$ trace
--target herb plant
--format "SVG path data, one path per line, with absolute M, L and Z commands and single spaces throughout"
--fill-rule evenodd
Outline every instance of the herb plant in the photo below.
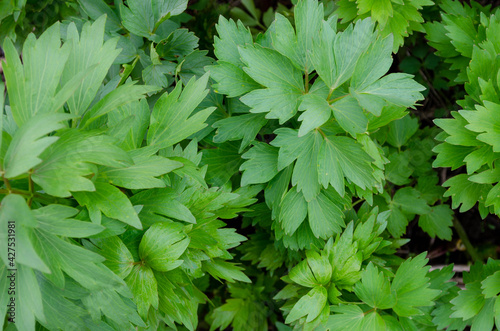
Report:
M 4 81 L 0 85 L 0 131 L 0 261 L 0 327 L 4 330 L 271 330 L 489 330 L 499 326 L 500 265 L 494 254 L 477 249 L 460 222 L 461 212 L 476 213 L 487 219 L 500 216 L 498 157 L 498 137 L 500 25 L 497 7 L 449 0 L 338 0 L 299 0 L 270 7 L 250 0 L 214 9 L 218 2 L 177 0 L 76 0 L 59 7 L 57 1 L 0 3 Z M 424 252 L 435 244 L 464 246 L 473 265 L 457 279 L 449 252 L 442 253 L 445 266 L 434 268 L 436 251 Z M 58 7 L 46 27 L 30 21 L 33 10 Z M 438 106 L 433 105 L 424 86 L 444 97 Z M 217 34 L 207 49 L 199 49 L 199 36 L 205 46 L 210 35 Z M 426 59 L 412 67 L 410 59 Z

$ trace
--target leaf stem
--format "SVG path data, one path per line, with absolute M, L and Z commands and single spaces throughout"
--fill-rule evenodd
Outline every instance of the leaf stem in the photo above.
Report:
M 334 100 L 329 100 L 329 97 L 327 100 L 329 104 L 331 104 L 341 99 L 350 95 L 351 94 L 347 94 L 343 95 L 333 99 Z
M 351 208 L 353 208 L 360 203 L 364 202 L 365 200 L 366 199 L 362 199 L 355 201 L 353 204 L 352 202 Z
M 305 93 L 308 93 L 309 87 L 309 73 L 307 69 L 305 72 Z
M 320 134 L 322 135 L 325 140 L 328 140 L 327 136 L 325 134 L 321 129 L 321 128 L 318 127 L 317 129 Z
M 5 185 L 8 192 L 10 193 L 12 190 L 9 180 L 7 178 L 6 179 L 4 175 L 2 175 L 3 180 Z
M 472 244 L 471 243 L 468 237 L 466 232 L 461 224 L 458 219 L 454 216 L 453 219 L 453 224 L 456 230 L 468 253 L 474 262 L 481 261 L 481 259 L 479 255 Z
M 29 187 L 29 191 L 31 195 L 30 196 L 28 199 L 27 203 L 30 208 L 31 208 L 32 202 L 34 195 L 34 183 L 32 179 L 32 171 L 30 171 L 28 177 Z
M 0 189 L 0 194 L 16 194 L 24 196 L 29 198 L 32 197 L 32 198 L 48 204 L 60 204 L 70 206 L 75 206 L 75 203 L 74 203 L 70 200 L 62 198 L 59 198 L 47 195 L 48 194 L 43 194 L 34 192 L 32 193 L 28 191 L 14 188 L 15 189 Z

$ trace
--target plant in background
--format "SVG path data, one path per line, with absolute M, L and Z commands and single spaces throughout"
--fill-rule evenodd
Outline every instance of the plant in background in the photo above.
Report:
M 465 212 L 477 205 L 482 216 L 500 215 L 496 111 L 500 109 L 498 63 L 500 24 L 493 8 L 447 0 L 438 1 L 442 21 L 424 23 L 422 19 L 438 12 L 437 7 L 424 11 L 433 1 L 297 0 L 291 9 L 280 4 L 270 8 L 250 0 L 213 9 L 205 0 L 188 5 L 187 0 L 110 1 L 78 0 L 59 8 L 56 1 L 39 2 L 39 8 L 58 8 L 51 20 L 66 19 L 41 33 L 44 26 L 25 24 L 34 8 L 31 2 L 4 3 L 1 29 L 11 37 L 1 41 L 7 57 L 3 65 L 8 95 L 0 95 L 0 175 L 0 246 L 6 247 L 16 226 L 16 259 L 3 250 L 0 254 L 0 292 L 9 289 L 8 269 L 16 268 L 16 329 L 135 330 L 214 329 L 397 330 L 489 330 L 498 325 L 499 261 L 491 259 L 484 265 L 467 237 L 449 204 Z M 454 240 L 453 225 L 476 264 L 463 275 L 464 290 L 452 281 L 452 265 L 431 272 L 424 252 L 407 238 L 424 231 L 437 242 Z M 463 82 L 466 94 L 453 118 L 436 120 L 437 127 L 424 127 L 433 114 L 423 114 L 429 107 L 410 112 L 427 92 L 408 73 L 419 72 L 440 82 L 443 94 L 449 85 L 458 93 Z M 413 32 L 425 29 L 435 55 L 418 33 L 399 55 L 401 73 L 394 72 L 392 56 Z M 198 50 L 199 37 L 205 38 L 218 33 L 208 50 Z M 0 295 L 0 316 L 5 316 L 9 296 Z M 459 170 L 438 175 L 432 166 Z M 444 112 L 452 102 L 440 100 Z M 216 60 L 206 56 L 213 48 Z M 1 328 L 13 328 L 2 319 Z
M 443 74 L 450 80 L 450 84 L 457 83 L 463 84 L 468 80 L 466 70 L 472 57 L 474 45 L 478 45 L 486 39 L 485 33 L 490 21 L 488 16 L 497 12 L 497 9 L 492 12 L 489 5 L 484 7 L 474 1 L 470 1 L 470 5 L 458 1 L 448 0 L 442 0 L 438 2 L 441 9 L 441 21 L 429 22 L 424 24 L 428 44 L 436 49 L 436 55 L 443 58 L 443 62 L 447 64 L 449 72 Z
M 385 160 L 381 150 L 371 138 L 370 133 L 405 115 L 405 110 L 421 98 L 422 87 L 413 81 L 409 75 L 391 74 L 384 76 L 391 64 L 392 38 L 379 36 L 370 20 L 363 20 L 341 32 L 337 32 L 335 19 L 324 20 L 323 6 L 314 1 L 300 1 L 295 8 L 295 30 L 285 17 L 278 14 L 270 28 L 254 44 L 250 32 L 241 24 L 221 18 L 218 25 L 219 37 L 215 41 L 215 53 L 218 58 L 217 65 L 208 68 L 216 83 L 213 89 L 232 98 L 238 97 L 248 107 L 244 113 L 238 113 L 213 124 L 218 129 L 213 142 L 220 143 L 236 140 L 242 140 L 239 150 L 246 161 L 239 167 L 243 171 L 241 186 L 264 183 L 266 204 L 272 209 L 273 225 L 277 239 L 282 239 L 286 248 L 302 249 L 341 232 L 345 226 L 343 213 L 350 208 L 352 197 L 371 199 L 373 193 L 380 193 L 383 189 Z M 272 133 L 271 143 L 260 141 L 252 142 L 259 132 Z
M 214 109 L 208 108 L 192 113 L 206 96 L 208 75 L 190 79 L 184 88 L 180 83 L 169 93 L 162 94 L 151 110 L 143 96 L 160 88 L 128 81 L 118 87 L 102 84 L 109 68 L 120 51 L 116 49 L 117 38 L 104 40 L 105 16 L 92 23 L 85 23 L 80 34 L 74 24 L 68 24 L 65 41 L 61 47 L 60 24 L 55 24 L 37 39 L 30 34 L 22 48 L 23 62 L 9 39 L 4 42 L 6 57 L 4 65 L 8 97 L 6 112 L 2 117 L 2 205 L 0 211 L 0 242 L 6 247 L 9 222 L 16 221 L 17 254 L 15 261 L 3 249 L 0 287 L 5 293 L 8 286 L 7 269 L 17 268 L 17 329 L 34 331 L 36 322 L 48 329 L 86 329 L 109 328 L 124 330 L 138 327 L 156 329 L 161 322 L 174 327 L 177 322 L 194 331 L 197 324 L 197 306 L 208 299 L 192 282 L 206 274 L 229 281 L 250 281 L 236 264 L 229 262 L 233 257 L 228 251 L 246 238 L 225 227 L 221 219 L 231 219 L 253 202 L 259 187 L 246 187 L 233 192 L 226 188 L 208 188 L 204 180 L 205 168 L 198 167 L 201 157 L 195 140 L 182 146 L 178 144 L 204 127 L 204 122 Z M 5 316 L 8 296 L 1 295 L 0 315 Z
M 404 39 L 415 32 L 425 32 L 423 25 L 424 20 L 420 11 L 425 6 L 431 6 L 435 3 L 431 0 L 382 0 L 378 1 L 360 0 L 341 0 L 336 3 L 338 7 L 334 13 L 345 23 L 355 21 L 369 17 L 376 23 L 382 37 L 385 37 L 389 35 L 393 35 L 393 43 L 392 50 L 395 54 L 404 43 Z

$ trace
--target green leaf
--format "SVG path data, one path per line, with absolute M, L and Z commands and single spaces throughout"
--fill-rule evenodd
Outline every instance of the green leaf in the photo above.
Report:
M 426 253 L 423 253 L 413 258 L 409 258 L 401 264 L 396 273 L 390 289 L 396 293 L 396 304 L 391 308 L 400 316 L 404 316 L 419 315 L 424 313 L 417 307 L 431 306 L 435 304 L 433 300 L 441 291 L 429 288 L 429 278 L 426 277 L 429 267 L 425 267 L 428 260 L 425 257 Z
M 17 130 L 9 146 L 5 155 L 3 167 L 5 171 L 5 178 L 14 178 L 28 171 L 32 168 L 41 163 L 42 161 L 38 156 L 59 138 L 54 136 L 48 137 L 46 135 L 53 131 L 58 130 L 63 128 L 65 124 L 59 123 L 74 117 L 67 114 L 41 114 L 33 117 L 24 123 L 24 125 Z
M 481 283 L 482 284 L 481 288 L 484 290 L 482 292 L 485 296 L 485 298 L 489 298 L 497 296 L 500 292 L 500 271 L 498 271 L 491 275 L 490 275 L 484 279 Z
M 8 235 L 9 224 L 15 224 L 15 249 L 16 257 L 14 264 L 10 263 L 8 259 L 8 251 L 6 248 L 0 255 L 5 265 L 10 269 L 14 269 L 17 263 L 49 274 L 50 270 L 37 252 L 32 243 L 32 237 L 34 229 L 38 223 L 25 201 L 20 195 L 10 194 L 3 198 L 0 209 L 0 237 L 7 248 L 7 243 L 12 241 Z
M 477 137 L 477 139 L 486 143 L 492 146 L 494 152 L 500 152 L 500 143 L 498 143 L 500 136 L 500 131 L 498 127 L 500 123 L 499 117 L 500 113 L 500 105 L 486 100 L 484 102 L 484 107 L 479 105 L 476 106 L 476 110 L 468 111 L 460 111 L 460 114 L 470 123 L 465 127 L 469 130 L 480 133 Z
M 330 330 L 360 330 L 361 324 L 365 316 L 363 310 L 359 306 L 355 305 L 345 305 L 336 307 L 335 305 L 332 309 L 335 314 L 330 315 L 326 324 L 325 327 Z
M 351 88 L 356 91 L 362 90 L 375 82 L 387 73 L 392 63 L 392 58 L 391 53 L 393 41 L 392 35 L 384 38 L 378 37 L 369 47 L 367 52 L 361 55 L 357 63 L 351 79 Z M 358 102 L 362 103 L 358 98 Z M 375 114 L 378 112 L 372 112 Z
M 228 20 L 220 14 L 218 24 L 215 26 L 219 35 L 214 37 L 214 52 L 216 56 L 220 61 L 224 61 L 233 64 L 233 65 L 241 68 L 244 64 L 241 59 L 238 49 L 238 46 L 244 46 L 247 44 L 253 44 L 253 39 L 250 30 L 240 21 L 236 22 L 232 20 Z
M 239 67 L 231 63 L 219 60 L 217 65 L 207 67 L 210 73 L 210 75 L 217 83 L 212 86 L 214 90 L 218 93 L 226 94 L 229 97 L 237 97 L 261 87 L 261 85 L 257 83 Z
M 169 147 L 183 140 L 202 129 L 206 126 L 205 121 L 210 114 L 214 111 L 215 107 L 207 108 L 196 113 L 190 117 L 194 110 L 198 106 L 208 93 L 206 87 L 208 79 L 208 74 L 206 74 L 196 81 L 194 77 L 189 80 L 181 94 L 182 84 L 177 84 L 176 88 L 169 94 L 165 93 L 155 104 L 151 117 L 151 122 L 147 137 L 148 145 L 153 146 L 159 149 Z
M 354 137 L 358 134 L 366 132 L 368 123 L 368 120 L 361 107 L 356 99 L 350 95 L 348 95 L 330 105 L 333 112 L 335 118 L 343 129 Z
M 377 103 L 383 106 L 380 100 L 384 100 L 397 106 L 410 107 L 414 107 L 416 101 L 423 99 L 423 97 L 420 92 L 424 90 L 424 87 L 413 80 L 411 75 L 400 73 L 392 73 L 380 79 L 363 89 L 356 92 L 356 96 L 363 107 L 365 107 L 375 115 L 379 115 L 381 111 L 382 107 L 378 106 L 374 108 L 370 103 Z
M 354 290 L 359 299 L 360 299 L 371 307 L 377 309 L 388 309 L 393 307 L 396 303 L 396 298 L 395 293 L 391 291 L 390 281 L 380 272 L 379 274 L 378 268 L 370 262 L 362 275 L 361 283 L 357 283 Z
M 136 303 L 138 312 L 142 318 L 146 319 L 151 305 L 158 310 L 159 299 L 158 298 L 158 285 L 153 272 L 149 266 L 137 264 L 133 266 L 132 270 L 125 280 L 133 295 L 134 301 Z
M 267 87 L 269 89 L 257 90 L 253 91 L 242 97 L 241 101 L 251 107 L 253 113 L 264 112 L 270 112 L 265 118 L 274 118 L 279 119 L 281 124 L 289 119 L 297 112 L 298 100 L 304 89 L 304 85 L 302 74 L 298 69 L 294 67 L 290 60 L 282 55 L 278 52 L 261 46 L 257 44 L 253 46 L 239 47 L 239 51 L 242 59 L 247 66 L 243 68 L 247 74 L 257 82 Z
M 66 206 L 56 204 L 52 204 L 47 206 L 33 210 L 32 212 L 33 216 L 37 219 L 39 227 L 51 233 L 65 237 L 78 238 L 83 238 L 94 235 L 101 232 L 105 229 L 103 226 L 70 218 L 78 213 L 78 209 Z
M 94 183 L 86 176 L 97 173 L 96 164 L 120 168 L 133 163 L 132 159 L 125 151 L 114 145 L 114 141 L 111 137 L 104 135 L 97 135 L 98 132 L 71 130 L 67 130 L 61 134 L 58 140 L 52 145 L 48 147 L 42 155 L 44 161 L 34 168 L 32 179 L 48 193 L 55 196 L 63 197 L 67 197 L 71 196 L 71 191 L 95 191 Z
M 252 281 L 242 272 L 243 268 L 235 264 L 224 261 L 220 259 L 214 259 L 210 261 L 203 261 L 203 269 L 216 279 L 218 280 L 220 278 L 224 279 L 233 284 L 234 280 L 249 283 Z
M 296 265 L 296 266 L 291 269 L 288 275 L 292 281 L 302 286 L 310 288 L 314 287 L 320 284 L 313 273 L 312 269 L 307 260 L 303 260 Z M 331 272 L 331 265 L 330 267 L 330 274 Z
M 481 284 L 478 280 L 470 283 L 466 284 L 465 289 L 458 292 L 458 296 L 450 301 L 453 305 L 452 309 L 454 310 L 453 314 L 449 317 L 458 318 L 462 318 L 463 320 L 467 320 L 476 316 L 480 312 L 483 307 L 485 303 L 485 298 L 481 291 Z
M 278 165 L 278 149 L 267 144 L 261 143 L 255 143 L 253 147 L 247 152 L 240 157 L 247 160 L 240 166 L 240 171 L 243 171 L 243 175 L 241 181 L 241 186 L 245 186 L 251 184 L 267 183 L 278 174 L 277 163 Z
M 405 212 L 409 213 L 422 215 L 431 212 L 431 208 L 427 204 L 425 200 L 421 198 L 420 193 L 416 189 L 409 187 L 405 187 L 398 190 L 394 195 L 392 203 L 399 207 Z
M 83 81 L 68 100 L 67 104 L 71 113 L 80 116 L 85 112 L 95 97 L 99 88 L 109 69 L 113 62 L 120 52 L 116 47 L 119 38 L 110 39 L 103 43 L 106 16 L 102 16 L 91 25 L 89 21 L 82 27 L 81 38 L 74 23 L 70 24 L 67 31 L 67 38 L 71 51 L 63 71 L 61 79 L 61 84 L 69 83 L 73 77 L 80 72 L 88 70 L 93 65 L 97 65 L 90 75 L 85 77 Z
M 415 134 L 419 127 L 417 118 L 413 118 L 408 115 L 390 123 L 388 127 L 389 132 L 387 136 L 387 142 L 393 146 L 399 148 L 406 144 L 409 139 Z
M 84 115 L 80 122 L 79 126 L 83 128 L 88 128 L 90 124 L 102 116 L 118 108 L 134 101 L 136 101 L 144 97 L 148 93 L 155 92 L 160 89 L 157 87 L 145 85 L 133 85 L 133 82 L 125 85 L 122 85 L 110 92 L 92 106 Z
M 310 72 L 314 69 L 307 55 L 313 50 L 313 41 L 320 29 L 324 16 L 323 4 L 319 4 L 316 0 L 312 1 L 299 1 L 294 8 L 295 25 L 297 36 L 297 41 L 299 56 L 298 60 L 301 67 L 305 72 Z
M 132 270 L 134 266 L 134 260 L 129 250 L 119 237 L 115 236 L 111 236 L 101 240 L 92 240 L 100 249 L 99 253 L 106 259 L 103 263 L 105 265 L 116 274 L 121 278 L 124 279 L 129 275 Z
M 127 7 L 122 4 L 120 6 L 120 12 L 123 25 L 126 29 L 135 34 L 140 36 L 145 37 L 158 43 L 163 39 L 160 27 L 165 20 L 172 16 L 178 15 L 186 9 L 187 5 L 187 0 L 177 0 L 173 1 L 157 0 L 149 0 L 143 1 L 137 0 L 127 1 Z M 156 33 L 158 29 L 159 35 Z
M 130 189 L 145 189 L 166 186 L 164 181 L 156 177 L 163 175 L 183 166 L 180 162 L 171 160 L 157 155 L 141 155 L 140 150 L 136 152 L 129 152 L 133 158 L 134 165 L 123 168 L 103 168 L 98 175 L 113 185 Z
M 293 66 L 289 59 L 285 57 L 276 51 L 257 45 L 238 48 L 242 59 L 246 66 L 244 68 L 245 72 L 257 82 L 269 88 L 277 88 L 285 90 L 294 90 L 300 92 L 304 90 L 304 84 L 301 72 Z
M 453 218 L 453 212 L 448 205 L 439 205 L 431 207 L 429 214 L 424 214 L 419 217 L 419 226 L 432 237 L 438 237 L 444 240 L 451 241 L 452 236 L 452 232 L 451 227 L 453 224 L 452 220 Z
M 330 183 L 342 197 L 345 191 L 344 177 L 363 189 L 370 189 L 375 183 L 373 176 L 373 169 L 371 165 L 372 160 L 370 156 L 363 150 L 361 145 L 351 138 L 331 135 L 327 135 L 322 143 L 318 157 L 318 166 L 319 180 L 325 189 Z
M 219 145 L 214 149 L 202 149 L 203 156 L 199 166 L 208 166 L 207 172 L 205 176 L 205 179 L 207 183 L 213 186 L 222 187 L 228 182 L 235 173 L 237 173 L 240 166 L 243 162 L 238 152 L 238 144 L 233 142 L 227 142 Z
M 268 122 L 262 114 L 244 114 L 246 115 L 234 116 L 215 122 L 212 126 L 217 129 L 216 134 L 213 140 L 215 143 L 219 143 L 227 141 L 242 140 L 241 145 L 238 152 L 241 153 L 254 139 L 264 125 Z
M 268 89 L 257 89 L 247 94 L 240 99 L 244 104 L 250 107 L 252 113 L 268 113 L 264 118 L 271 119 L 278 119 L 281 125 L 293 117 L 297 113 L 299 98 L 303 95 L 300 91 L 295 89 L 275 88 L 270 88 Z
M 9 38 L 3 45 L 5 52 L 6 61 L 3 66 L 13 117 L 19 128 L 37 114 L 45 114 L 57 112 L 60 107 L 54 109 L 54 97 L 59 86 L 61 76 L 70 52 L 69 43 L 61 47 L 60 32 L 60 25 L 56 23 L 45 31 L 37 41 L 33 34 L 29 35 L 24 44 L 22 52 L 23 60 L 22 65 L 19 55 Z
M 332 273 L 332 267 L 326 254 L 320 254 L 314 251 L 306 251 L 307 263 L 311 269 L 317 282 L 322 285 L 327 285 L 330 281 Z
M 135 205 L 143 205 L 142 209 L 140 213 L 142 221 L 148 224 L 152 224 L 158 221 L 167 221 L 163 216 L 170 217 L 190 223 L 196 223 L 196 219 L 188 208 L 177 200 L 178 194 L 173 191 L 169 188 L 158 188 L 156 189 L 151 189 L 142 191 L 134 195 L 130 200 Z
M 139 246 L 139 256 L 144 262 L 154 270 L 163 271 L 168 271 L 177 267 L 180 261 L 176 261 L 184 252 L 189 244 L 190 240 L 183 231 L 183 226 L 177 223 L 163 222 L 159 222 L 152 225 L 145 233 Z
M 290 235 L 293 234 L 302 223 L 304 221 L 308 211 L 308 205 L 302 193 L 297 191 L 294 187 L 288 191 L 281 202 L 280 210 L 279 219 L 281 226 L 285 232 Z
M 118 146 L 125 150 L 133 150 L 141 147 L 149 125 L 150 119 L 150 111 L 146 99 L 142 99 L 141 101 L 134 101 L 121 106 L 112 111 L 107 114 L 109 127 L 121 126 L 122 122 L 130 118 L 133 119 L 131 124 L 122 135 L 111 135 L 121 140 Z
M 460 206 L 460 212 L 464 212 L 470 209 L 479 201 L 484 201 L 486 194 L 487 190 L 491 186 L 484 184 L 480 184 L 474 183 L 468 180 L 468 176 L 465 174 L 461 174 L 453 177 L 447 180 L 443 185 L 444 187 L 448 187 L 448 190 L 445 192 L 444 197 L 452 196 L 452 208 L 455 209 Z
M 319 96 L 312 94 L 305 94 L 301 99 L 299 110 L 305 111 L 299 116 L 298 120 L 302 122 L 298 134 L 300 138 L 312 130 L 318 128 L 329 120 L 331 116 L 331 110 L 327 101 Z
M 309 322 L 313 320 L 320 314 L 324 307 L 327 302 L 327 292 L 325 288 L 321 286 L 317 286 L 312 289 L 297 302 L 292 309 L 288 315 L 286 319 L 285 323 L 291 323 L 304 316 L 307 316 L 306 321 Z
M 96 191 L 92 192 L 88 192 L 84 191 L 80 192 L 73 192 L 74 198 L 83 206 L 87 206 L 91 215 L 96 214 L 97 219 L 92 219 L 92 221 L 99 224 L 100 222 L 100 212 L 111 218 L 117 219 L 138 229 L 142 229 L 142 225 L 136 212 L 127 196 L 117 188 L 107 183 L 96 182 L 94 183 Z
M 345 226 L 343 210 L 343 206 L 340 199 L 331 199 L 331 195 L 326 195 L 320 192 L 315 198 L 308 202 L 307 207 L 310 227 L 315 237 L 325 239 L 336 233 L 341 233 L 342 227 Z

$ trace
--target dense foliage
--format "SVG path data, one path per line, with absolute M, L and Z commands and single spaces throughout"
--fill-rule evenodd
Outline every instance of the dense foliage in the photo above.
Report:
M 5 54 L 0 99 L 0 172 L 2 176 L 0 216 L 0 326 L 6 330 L 181 330 L 185 329 L 286 330 L 488 330 L 500 327 L 500 262 L 493 251 L 478 251 L 460 222 L 462 212 L 475 212 L 478 218 L 500 217 L 500 23 L 497 6 L 446 0 L 300 0 L 271 6 L 249 0 L 219 4 L 215 1 L 159 0 L 106 1 L 102 0 L 38 1 L 0 2 L 0 43 Z M 431 271 L 433 254 L 419 240 L 464 246 L 462 257 L 473 264 L 463 275 L 463 286 L 457 285 L 450 255 Z

